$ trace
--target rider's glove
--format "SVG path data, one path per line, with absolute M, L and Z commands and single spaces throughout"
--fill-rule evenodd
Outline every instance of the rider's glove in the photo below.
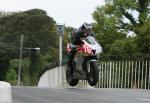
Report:
M 77 48 L 77 46 L 70 43 L 70 48 L 76 50 Z

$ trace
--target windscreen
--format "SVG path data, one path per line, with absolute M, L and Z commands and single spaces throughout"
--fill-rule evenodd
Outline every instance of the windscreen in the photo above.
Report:
M 94 37 L 90 36 L 89 36 L 85 38 L 85 41 L 90 44 L 95 45 L 95 41 Z

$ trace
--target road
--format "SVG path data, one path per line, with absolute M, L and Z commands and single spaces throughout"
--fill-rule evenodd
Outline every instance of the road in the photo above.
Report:
M 80 89 L 74 88 L 47 88 L 29 87 L 12 87 L 12 95 L 13 103 L 150 103 L 150 91 L 146 90 L 137 90 L 119 89 L 99 89 L 101 88 L 93 89 L 88 89 L 84 88 Z

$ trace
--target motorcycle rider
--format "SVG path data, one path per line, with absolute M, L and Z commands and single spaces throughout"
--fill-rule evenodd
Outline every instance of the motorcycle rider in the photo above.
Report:
M 71 70 L 73 67 L 72 65 L 73 61 L 73 60 L 77 52 L 76 48 L 77 50 L 77 45 L 83 44 L 82 43 L 81 37 L 82 38 L 84 38 L 88 36 L 94 36 L 94 33 L 90 30 L 92 30 L 92 24 L 89 24 L 85 22 L 86 23 L 83 23 L 81 27 L 74 32 L 73 32 L 71 36 L 73 36 L 71 38 L 71 42 L 70 47 L 72 48 L 70 54 L 69 53 L 69 58 L 68 65 L 71 66 Z

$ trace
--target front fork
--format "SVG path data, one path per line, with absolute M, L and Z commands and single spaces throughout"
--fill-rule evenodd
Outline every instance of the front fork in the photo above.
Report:
M 91 62 L 97 62 L 97 60 L 95 59 L 91 59 L 93 60 L 89 60 L 87 63 L 87 71 L 88 75 L 90 75 L 91 67 Z

